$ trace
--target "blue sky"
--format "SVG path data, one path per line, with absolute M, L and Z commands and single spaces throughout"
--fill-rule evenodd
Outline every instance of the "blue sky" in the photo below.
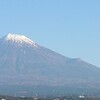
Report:
M 0 37 L 1 37 L 8 33 L 15 33 L 22 34 L 27 36 L 41 45 L 42 45 L 59 53 L 64 55 L 65 56 L 73 58 L 81 58 L 86 61 L 100 67 L 100 40 L 100 0 L 0 0 Z

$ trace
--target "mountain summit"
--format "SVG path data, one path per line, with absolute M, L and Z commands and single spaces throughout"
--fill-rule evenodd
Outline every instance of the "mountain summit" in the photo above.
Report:
M 3 39 L 7 44 L 9 42 L 11 44 L 20 46 L 24 44 L 28 45 L 29 46 L 37 47 L 37 44 L 35 42 L 23 35 L 13 34 L 10 33 L 6 35 L 6 37 L 5 35 Z
M 45 95 L 48 94 L 48 95 L 53 94 L 51 95 L 58 94 L 75 93 L 79 92 L 80 93 L 88 92 L 88 93 L 92 92 L 93 93 L 100 93 L 100 68 L 97 67 L 82 60 L 78 58 L 69 58 L 59 54 L 53 51 L 39 45 L 23 35 L 11 34 L 9 34 L 0 39 L 0 93 L 5 93 L 9 94 L 19 92 L 17 93 L 21 93 L 21 91 L 26 91 L 27 94 L 32 95 L 37 93 Z M 10 91 L 9 93 L 9 89 L 12 89 L 11 93 Z

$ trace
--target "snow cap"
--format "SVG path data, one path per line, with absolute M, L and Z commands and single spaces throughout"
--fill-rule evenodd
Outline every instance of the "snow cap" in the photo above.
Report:
M 13 34 L 10 33 L 8 34 L 4 37 L 5 41 L 15 42 L 13 43 L 21 44 L 26 43 L 24 44 L 30 45 L 36 47 L 37 47 L 37 44 L 35 42 L 23 35 Z

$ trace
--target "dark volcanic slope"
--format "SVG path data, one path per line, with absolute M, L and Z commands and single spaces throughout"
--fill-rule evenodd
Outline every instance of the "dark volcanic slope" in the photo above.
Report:
M 80 59 L 73 59 L 65 57 L 59 54 L 48 49 L 38 45 L 38 44 L 31 42 L 28 41 L 28 37 L 24 42 L 24 38 L 22 41 L 19 41 L 18 37 L 23 37 L 19 35 L 8 34 L 7 36 L 3 37 L 0 41 L 0 84 L 3 85 L 17 85 L 22 86 L 20 85 L 33 86 L 58 86 L 67 87 L 86 88 L 99 88 L 100 90 L 100 69 L 90 64 L 85 62 Z M 27 43 L 26 41 L 27 39 Z

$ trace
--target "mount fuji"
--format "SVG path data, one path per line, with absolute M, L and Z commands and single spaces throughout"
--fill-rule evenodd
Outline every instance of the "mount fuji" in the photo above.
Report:
M 0 93 L 3 94 L 9 94 L 11 95 L 16 93 L 19 95 L 32 95 L 38 93 L 36 94 L 45 95 L 56 95 L 60 94 L 64 95 L 67 93 L 74 93 L 72 94 L 79 93 L 100 93 L 100 68 L 86 62 L 79 58 L 69 58 L 59 54 L 42 46 L 39 45 L 30 39 L 23 35 L 13 34 L 8 34 L 0 39 Z

